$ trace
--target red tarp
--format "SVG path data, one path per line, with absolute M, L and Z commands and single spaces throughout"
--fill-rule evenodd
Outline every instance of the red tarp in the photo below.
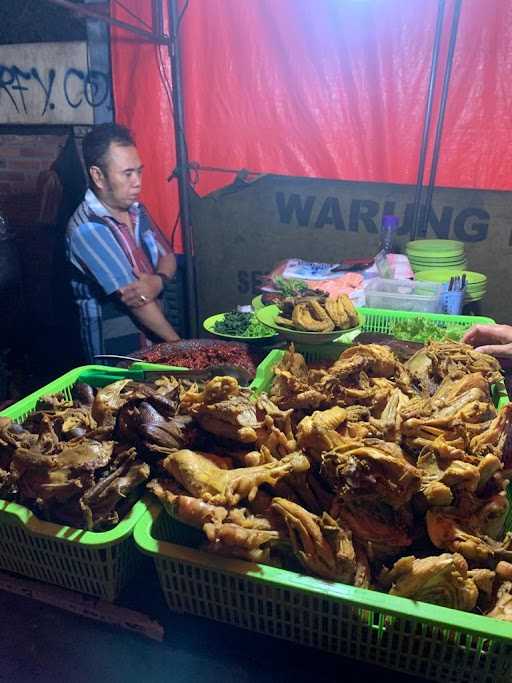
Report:
M 259 0 L 255 2 L 236 0 L 191 0 L 181 25 L 182 34 L 185 112 L 189 158 L 203 165 L 294 175 L 381 182 L 415 183 L 436 18 L 438 0 Z M 483 0 L 463 0 L 437 178 L 437 185 L 512 190 L 510 74 L 512 70 L 512 3 Z M 115 28 L 112 47 L 114 91 L 117 119 L 134 129 L 146 168 L 144 199 L 157 220 L 169 232 L 177 215 L 176 190 L 164 181 L 175 164 L 167 79 L 169 72 L 166 49 L 143 44 L 135 37 Z M 435 112 L 438 106 L 454 0 L 447 0 Z M 196 189 L 203 194 L 230 181 L 233 176 L 202 172 Z M 150 24 L 148 0 L 124 0 L 123 4 Z M 115 16 L 133 23 L 135 19 L 114 3 Z M 430 133 L 433 143 L 435 119 Z

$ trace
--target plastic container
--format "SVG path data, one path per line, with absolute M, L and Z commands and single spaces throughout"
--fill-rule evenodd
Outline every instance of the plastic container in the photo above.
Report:
M 380 278 L 376 278 L 369 281 L 365 289 L 366 305 L 373 308 L 414 312 L 439 312 L 441 308 L 442 285 L 438 283 L 407 280 L 396 280 Z
M 147 508 L 144 499 L 137 502 L 130 511 L 113 529 L 102 532 L 87 531 L 40 520 L 26 506 L 0 499 L 0 569 L 108 600 L 115 600 L 121 590 L 136 572 L 141 561 L 133 541 L 133 531 L 136 523 Z M 144 372 L 90 365 L 77 368 L 60 377 L 3 411 L 1 415 L 21 422 L 35 407 L 40 396 L 61 391 L 69 398 L 71 387 L 78 381 L 87 382 L 94 386 L 104 386 L 109 383 L 123 378 L 144 379 Z
M 442 302 L 443 311 L 448 314 L 453 314 L 457 315 L 461 313 L 464 302 L 465 294 L 465 290 L 460 290 L 448 291 L 447 285 L 443 285 Z

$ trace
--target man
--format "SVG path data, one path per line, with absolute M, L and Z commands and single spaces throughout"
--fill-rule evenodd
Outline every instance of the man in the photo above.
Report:
M 153 223 L 144 207 L 137 202 L 140 194 L 143 167 L 130 131 L 122 125 L 103 124 L 94 128 L 83 140 L 83 153 L 90 186 L 83 200 L 69 221 L 67 231 L 68 258 L 72 265 L 71 284 L 79 315 L 80 333 L 85 360 L 92 363 L 97 354 L 114 351 L 128 353 L 144 346 L 146 334 L 160 341 L 172 342 L 179 340 L 179 336 L 164 316 L 157 300 L 166 282 L 174 276 L 176 269 L 175 257 L 165 239 Z M 131 348 L 109 348 L 105 343 L 109 335 L 103 333 L 107 323 L 105 311 L 108 307 L 119 309 L 115 323 L 117 335 L 129 332 L 143 332 L 142 339 L 133 338 L 130 343 Z

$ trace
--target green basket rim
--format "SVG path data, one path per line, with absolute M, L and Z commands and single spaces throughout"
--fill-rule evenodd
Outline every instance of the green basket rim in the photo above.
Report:
M 147 509 L 147 496 L 145 495 L 134 504 L 128 513 L 116 526 L 109 530 L 101 532 L 90 531 L 46 521 L 40 519 L 28 508 L 20 504 L 0 499 L 0 522 L 17 523 L 32 535 L 46 538 L 50 537 L 64 543 L 77 544 L 97 549 L 114 545 L 121 542 L 132 534 L 136 524 Z
M 437 312 L 432 312 L 404 311 L 388 309 L 381 309 L 369 307 L 361 307 L 359 310 L 364 314 L 365 320 L 362 327 L 364 332 L 367 325 L 372 316 L 378 316 L 382 318 L 399 319 L 422 317 L 435 321 L 452 325 L 457 324 L 467 326 L 467 327 L 478 324 L 494 324 L 495 320 L 486 316 L 474 316 L 445 314 Z
M 346 603 L 362 608 L 384 611 L 388 614 L 400 617 L 408 617 L 416 621 L 425 622 L 451 630 L 455 628 L 484 638 L 498 638 L 512 642 L 512 629 L 510 623 L 492 618 L 388 594 L 329 581 L 266 565 L 215 556 L 205 552 L 164 541 L 157 540 L 151 532 L 160 514 L 164 513 L 163 506 L 152 500 L 136 525 L 134 532 L 134 539 L 137 547 L 145 554 L 161 560 L 183 561 L 208 569 L 217 569 L 236 576 L 264 582 L 285 590 L 295 590 Z
M 143 379 L 143 374 L 140 369 L 120 368 L 102 365 L 96 365 L 90 364 L 76 367 L 29 394 L 12 405 L 0 412 L 0 417 L 8 417 L 15 419 L 25 412 L 32 410 L 38 398 L 47 394 L 58 392 L 73 385 L 80 377 L 88 372 L 96 372 L 105 378 L 114 381 L 125 378 L 130 379 L 139 380 Z
M 133 506 L 126 516 L 112 529 L 105 531 L 90 531 L 46 521 L 40 519 L 28 508 L 16 502 L 0 499 L 0 521 L 18 524 L 34 535 L 56 539 L 62 542 L 78 544 L 98 548 L 111 546 L 122 541 L 132 533 L 136 523 L 147 508 L 147 494 L 144 494 Z M 15 419 L 33 410 L 38 398 L 46 394 L 58 392 L 70 387 L 82 377 L 88 373 L 98 374 L 105 382 L 127 379 L 141 380 L 145 377 L 142 369 L 138 368 L 133 369 L 119 368 L 101 365 L 84 365 L 73 369 L 53 380 L 1 412 L 0 416 Z

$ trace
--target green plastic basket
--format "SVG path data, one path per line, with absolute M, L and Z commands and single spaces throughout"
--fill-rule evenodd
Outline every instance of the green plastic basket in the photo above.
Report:
M 109 600 L 115 600 L 120 591 L 135 573 L 140 563 L 140 556 L 133 542 L 133 530 L 137 521 L 146 510 L 146 499 L 142 499 L 135 504 L 127 515 L 112 530 L 101 532 L 88 531 L 39 520 L 26 506 L 0 499 L 0 569 Z M 72 386 L 78 381 L 87 382 L 94 386 L 104 386 L 109 383 L 124 378 L 142 380 L 145 373 L 141 370 L 130 370 L 91 365 L 73 369 L 2 412 L 2 416 L 21 421 L 35 409 L 39 396 L 62 391 L 69 399 Z
M 444 683 L 509 683 L 512 679 L 512 624 L 485 617 L 328 581 L 273 567 L 213 556 L 198 549 L 198 531 L 175 521 L 156 503 L 152 503 L 136 525 L 134 533 L 135 542 L 142 552 L 153 557 L 167 605 L 171 610 L 209 618 L 258 632 Z M 251 386 L 257 392 L 269 389 L 273 374 L 273 367 L 282 358 L 283 350 L 273 350 L 263 361 Z M 398 312 L 366 309 L 366 331 L 387 331 L 390 320 L 412 315 Z M 338 357 L 340 345 L 332 344 L 325 347 L 310 347 L 305 352 L 307 360 Z M 508 401 L 504 385 L 495 387 L 494 400 L 497 406 Z M 465 328 L 483 319 L 455 316 Z M 453 326 L 454 317 L 431 314 L 434 319 L 450 319 L 449 324 Z M 512 529 L 512 519 L 507 523 Z
M 463 331 L 468 329 L 475 324 L 491 324 L 495 322 L 492 318 L 480 316 L 451 315 L 438 313 L 418 312 L 368 308 L 364 308 L 359 309 L 363 312 L 365 318 L 362 330 L 364 332 L 377 332 L 386 334 L 389 333 L 391 324 L 397 321 L 419 318 L 418 317 L 435 322 L 439 328 L 447 327 L 454 328 L 459 328 Z
M 135 542 L 143 553 L 153 557 L 167 605 L 173 611 L 209 618 L 250 630 L 445 683 L 510 683 L 512 676 L 512 625 L 508 623 L 485 617 L 328 581 L 273 567 L 218 557 L 187 546 L 195 545 L 195 535 L 171 519 L 158 503 L 152 503 L 136 525 L 134 533 Z

